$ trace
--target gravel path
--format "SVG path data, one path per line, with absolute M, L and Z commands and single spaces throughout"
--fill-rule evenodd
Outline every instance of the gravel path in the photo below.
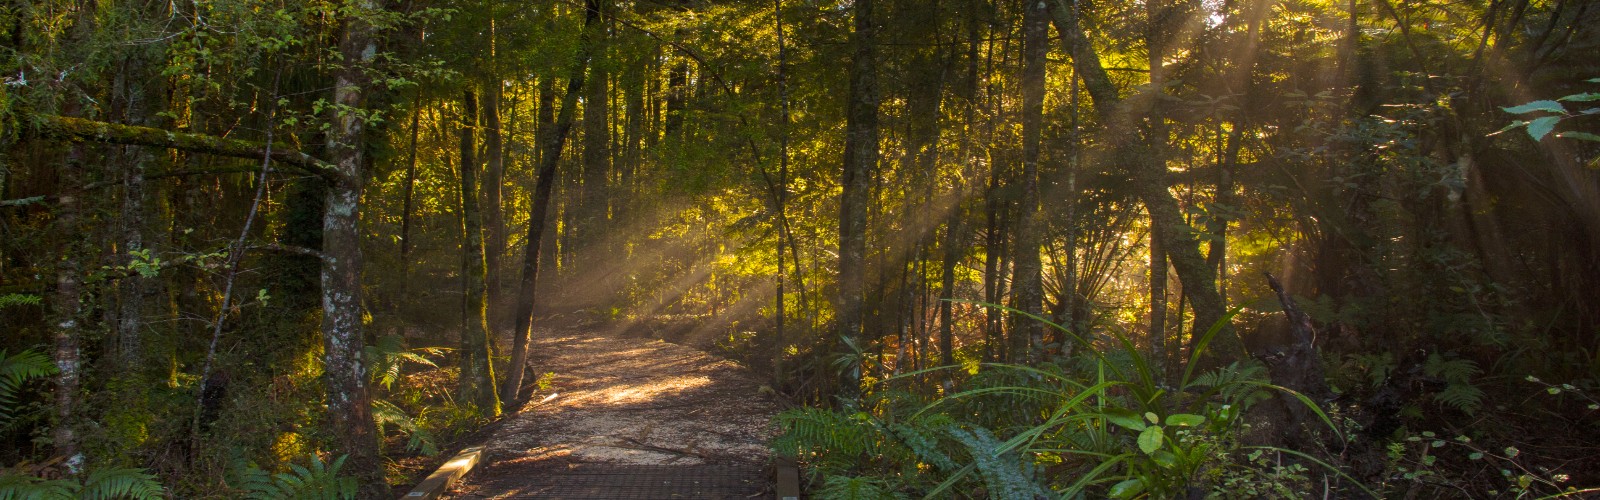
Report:
M 490 465 L 472 473 L 453 493 L 456 498 L 662 499 L 667 498 L 771 498 L 766 440 L 772 433 L 768 422 L 778 407 L 760 392 L 760 382 L 750 371 L 734 363 L 688 347 L 657 340 L 597 335 L 589 332 L 565 332 L 533 342 L 535 374 L 553 373 L 551 388 L 539 392 L 487 442 Z

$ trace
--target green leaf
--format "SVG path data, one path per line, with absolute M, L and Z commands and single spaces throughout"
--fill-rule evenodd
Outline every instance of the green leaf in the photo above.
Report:
M 1527 126 L 1527 133 L 1536 141 L 1542 140 L 1544 136 L 1551 132 L 1556 124 L 1560 119 L 1560 117 L 1548 116 L 1534 119 L 1529 122 Z
M 1112 498 L 1124 499 L 1133 497 L 1144 491 L 1145 485 L 1141 478 L 1133 478 L 1118 483 L 1111 488 L 1108 492 L 1108 496 Z
M 1172 469 L 1177 465 L 1177 456 L 1171 452 L 1166 450 L 1158 450 L 1150 456 L 1156 464 L 1164 468 Z
M 1586 132 L 1570 131 L 1566 131 L 1555 134 L 1557 138 L 1576 139 L 1595 142 L 1600 142 L 1600 135 Z
M 1159 426 L 1151 426 L 1142 431 L 1137 440 L 1139 447 L 1144 453 L 1149 454 L 1153 453 L 1161 447 L 1164 441 L 1164 437 L 1163 428 Z
M 1516 114 L 1523 114 L 1538 111 L 1543 111 L 1557 113 L 1565 113 L 1565 109 L 1559 102 L 1551 100 L 1540 100 L 1521 105 L 1501 108 L 1506 112 Z
M 1107 420 L 1116 425 L 1134 431 L 1142 431 L 1148 427 L 1141 418 L 1130 410 L 1119 408 L 1107 409 L 1103 415 Z
M 1166 419 L 1166 426 L 1191 427 L 1202 425 L 1205 420 L 1204 416 L 1192 414 L 1180 414 L 1169 415 Z
M 1160 421 L 1160 417 L 1153 412 L 1147 412 L 1143 415 L 1147 421 L 1152 424 L 1158 424 Z
M 1577 94 L 1565 96 L 1558 99 L 1560 101 L 1584 102 L 1591 101 L 1600 101 L 1600 93 L 1580 93 L 1582 94 Z

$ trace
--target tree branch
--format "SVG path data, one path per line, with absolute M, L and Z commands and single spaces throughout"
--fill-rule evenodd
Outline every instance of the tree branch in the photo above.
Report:
M 297 167 L 315 175 L 327 177 L 331 174 L 331 165 L 311 155 L 285 147 L 268 148 L 261 143 L 202 134 L 177 132 L 148 127 L 133 126 L 64 116 L 35 114 L 28 117 L 35 126 L 32 132 L 43 138 L 73 141 L 87 141 L 174 149 L 191 152 L 249 159 L 268 157 L 277 162 Z

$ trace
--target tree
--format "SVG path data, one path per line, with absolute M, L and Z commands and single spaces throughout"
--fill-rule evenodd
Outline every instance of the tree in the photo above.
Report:
M 594 51 L 595 37 L 599 36 L 601 8 L 600 0 L 586 0 L 583 30 L 578 39 L 574 57 L 569 67 L 566 89 L 560 105 L 560 110 L 550 128 L 543 130 L 540 140 L 540 162 L 528 226 L 521 277 L 519 281 L 511 358 L 501 397 L 506 401 L 518 401 L 528 360 L 528 344 L 531 333 L 537 296 L 537 283 L 540 267 L 540 244 L 546 226 L 557 167 L 568 132 L 572 129 L 575 106 L 584 89 L 586 70 Z
M 876 30 L 872 0 L 856 0 L 854 7 L 854 54 L 849 72 L 850 78 L 842 178 L 841 183 L 839 242 L 838 340 L 844 349 L 841 354 L 851 357 L 840 380 L 839 396 L 852 399 L 860 391 L 861 367 L 858 357 L 863 341 L 863 305 L 868 199 L 868 182 L 878 159 L 878 110 Z
M 340 443 L 339 450 L 348 455 L 347 466 L 361 480 L 363 496 L 380 497 L 389 495 L 382 459 L 379 453 L 377 432 L 371 411 L 372 400 L 367 385 L 367 376 L 363 353 L 360 231 L 359 227 L 365 144 L 370 138 L 366 136 L 366 118 L 361 114 L 370 82 L 366 73 L 375 60 L 378 42 L 378 27 L 374 23 L 383 14 L 382 7 L 370 0 L 358 0 L 352 5 L 337 50 L 346 63 L 337 72 L 332 101 L 335 105 L 331 121 L 333 126 L 327 142 L 332 176 L 326 198 L 326 210 L 323 220 L 322 276 L 324 367 L 327 374 L 330 431 Z
M 489 416 L 499 415 L 501 409 L 490 354 L 490 345 L 493 341 L 489 324 L 488 290 L 485 284 L 486 266 L 484 240 L 483 212 L 480 208 L 478 173 L 479 163 L 476 159 L 477 96 L 470 90 L 463 93 L 460 138 L 460 192 L 462 252 L 462 318 L 460 347 L 462 363 L 458 384 L 459 397 L 473 403 L 481 414 Z

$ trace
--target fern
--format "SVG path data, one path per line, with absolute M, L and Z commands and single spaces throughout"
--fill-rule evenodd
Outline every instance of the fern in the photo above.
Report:
M 76 492 L 82 486 L 74 482 L 66 479 L 56 480 L 45 480 L 28 475 L 8 471 L 0 475 L 0 500 L 71 500 L 76 499 Z
M 1023 459 L 1014 451 L 1001 451 L 1001 444 L 989 430 L 979 427 L 968 430 L 951 425 L 946 431 L 955 439 L 966 446 L 987 488 L 988 496 L 992 498 L 1030 498 L 1055 496 L 1028 478 L 1032 476 L 1031 464 Z
M 140 500 L 164 498 L 165 492 L 154 476 L 141 469 L 111 468 L 91 471 L 81 483 L 75 479 L 46 480 L 29 475 L 15 472 L 0 473 L 0 500 L 120 500 L 125 499 Z
M 403 367 L 408 363 L 432 367 L 438 366 L 426 356 L 443 354 L 447 349 L 432 347 L 409 349 L 405 346 L 403 338 L 397 335 L 387 335 L 378 339 L 376 344 L 365 347 L 365 353 L 374 381 L 387 390 L 398 381 Z
M 905 445 L 918 459 L 943 470 L 954 470 L 958 467 L 953 459 L 940 448 L 937 429 L 949 426 L 955 423 L 948 417 L 941 414 L 915 420 L 902 424 L 890 424 L 888 427 L 901 444 Z
M 418 425 L 415 420 L 402 409 L 386 400 L 374 400 L 372 411 L 373 416 L 378 426 L 379 435 L 383 435 L 385 426 L 392 425 L 408 437 L 406 449 L 427 456 L 432 456 L 438 453 L 436 440 L 432 434 Z
M 1431 353 L 1423 365 L 1425 375 L 1441 378 L 1446 384 L 1446 388 L 1433 396 L 1437 401 L 1472 415 L 1481 408 L 1484 392 L 1471 382 L 1481 371 L 1471 359 L 1447 359 L 1439 353 Z
M 143 469 L 114 468 L 93 471 L 89 473 L 77 497 L 85 500 L 116 499 L 156 499 L 163 498 L 164 490 L 154 476 L 147 473 Z
M 245 500 L 347 500 L 355 497 L 358 486 L 356 479 L 337 475 L 347 456 L 341 456 L 330 463 L 325 463 L 317 455 L 311 454 L 308 467 L 290 463 L 291 472 L 273 474 L 236 458 L 234 487 L 243 491 Z
M 825 480 L 823 486 L 814 494 L 817 498 L 825 500 L 877 500 L 904 499 L 908 498 L 905 494 L 894 491 L 882 480 L 869 477 L 828 476 Z
M 864 414 L 845 415 L 818 408 L 802 408 L 781 413 L 777 417 L 778 425 L 785 431 L 773 441 L 774 448 L 781 453 L 796 455 L 811 453 L 829 456 L 853 457 L 865 454 L 876 454 L 878 437 Z
M 0 309 L 22 305 L 42 305 L 42 298 L 36 295 L 11 293 L 9 294 L 0 294 Z
M 1268 397 L 1266 391 L 1262 390 L 1260 384 L 1267 380 L 1266 368 L 1259 362 L 1251 360 L 1243 362 L 1237 362 L 1197 375 L 1190 384 L 1190 388 L 1207 388 L 1206 395 L 1219 395 L 1223 401 L 1227 401 L 1243 410 Z M 1195 402 L 1204 402 L 1204 398 L 1197 398 Z
M 29 348 L 9 357 L 5 350 L 0 350 L 0 428 L 5 428 L 12 418 L 13 408 L 16 403 L 15 397 L 25 383 L 30 380 L 55 374 L 57 368 L 48 357 Z

